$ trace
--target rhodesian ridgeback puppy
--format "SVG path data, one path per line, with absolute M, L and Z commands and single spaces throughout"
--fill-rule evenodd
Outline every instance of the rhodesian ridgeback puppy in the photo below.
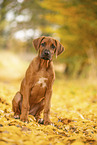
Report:
M 49 116 L 50 114 L 50 108 L 52 92 L 52 86 L 55 79 L 55 74 L 54 72 L 52 59 L 54 54 L 56 54 L 56 57 L 61 54 L 64 50 L 64 48 L 60 42 L 50 37 L 47 37 L 43 36 L 39 38 L 33 40 L 33 44 L 35 48 L 38 52 L 38 56 L 35 57 L 32 61 L 27 70 L 24 78 L 22 81 L 20 89 L 16 94 L 13 99 L 12 102 L 12 106 L 14 113 L 14 118 L 20 118 L 20 120 L 25 122 L 26 121 L 28 120 L 28 114 L 35 116 L 37 122 L 38 121 L 39 121 L 40 114 L 44 109 L 44 117 L 43 115 L 44 124 L 46 125 L 51 123 Z

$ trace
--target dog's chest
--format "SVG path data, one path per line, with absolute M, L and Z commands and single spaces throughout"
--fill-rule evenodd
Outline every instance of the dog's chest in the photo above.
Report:
M 41 76 L 35 84 L 35 86 L 39 85 L 42 89 L 43 88 L 47 87 L 47 84 L 48 78 L 42 77 Z
M 39 77 L 41 76 L 37 77 L 37 80 L 36 78 L 34 86 L 32 86 L 30 98 L 30 102 L 34 103 L 38 103 L 39 102 L 44 98 L 46 90 L 48 87 L 48 78 L 44 76 L 43 78 L 43 76 Z
M 45 96 L 47 88 L 48 90 L 49 85 L 51 82 L 51 75 L 49 73 L 49 69 L 48 71 L 42 70 L 38 71 L 40 72 L 36 72 L 36 74 L 34 76 L 34 84 L 33 82 L 30 96 L 30 103 L 37 103 L 40 102 Z

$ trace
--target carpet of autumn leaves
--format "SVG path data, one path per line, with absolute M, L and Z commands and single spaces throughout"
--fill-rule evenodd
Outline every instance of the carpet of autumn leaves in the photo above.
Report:
M 69 81 L 64 79 L 60 79 L 60 81 L 56 76 L 56 80 L 53 87 L 52 103 L 51 108 L 51 117 L 52 125 L 49 125 L 45 126 L 36 122 L 34 117 L 29 115 L 29 123 L 24 123 L 19 120 L 14 119 L 12 110 L 12 106 L 11 102 L 14 95 L 18 90 L 20 85 L 21 79 L 17 79 L 15 75 L 15 79 L 10 79 L 12 75 L 10 71 L 10 74 L 6 74 L 6 80 L 1 74 L 0 78 L 1 79 L 0 84 L 0 145 L 30 145 L 28 144 L 35 145 L 88 145 L 97 145 L 97 87 L 96 83 L 93 83 L 86 80 L 71 80 Z M 19 64 L 14 66 L 15 67 L 15 71 L 17 74 L 16 70 L 18 71 L 17 67 L 20 63 Z M 22 70 L 25 70 L 24 66 Z M 21 64 L 21 69 L 22 67 L 22 62 Z M 7 66 L 6 64 L 6 68 L 7 70 Z M 2 80 L 1 78 L 2 76 L 3 78 Z M 21 74 L 23 73 L 22 71 Z

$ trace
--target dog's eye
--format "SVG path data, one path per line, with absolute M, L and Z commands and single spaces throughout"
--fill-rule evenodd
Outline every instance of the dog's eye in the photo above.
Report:
M 40 44 L 42 45 L 40 46 L 44 46 L 43 47 L 47 44 L 45 42 Z
M 55 48 L 54 44 L 52 44 L 51 47 L 53 50 Z

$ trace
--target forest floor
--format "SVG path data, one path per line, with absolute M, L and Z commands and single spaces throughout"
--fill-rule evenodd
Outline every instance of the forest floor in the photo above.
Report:
M 16 79 L 14 80 L 10 78 L 15 74 L 12 75 L 11 72 L 6 71 L 5 74 L 2 72 L 0 75 L 0 129 L 0 145 L 30 145 L 28 144 L 35 145 L 88 145 L 97 145 L 97 85 L 86 80 L 70 80 L 58 79 L 56 76 L 56 80 L 53 87 L 53 91 L 51 107 L 51 112 L 50 116 L 52 123 L 52 125 L 47 125 L 47 126 L 40 124 L 38 124 L 33 116 L 29 115 L 29 123 L 26 123 L 22 122 L 18 119 L 14 119 L 12 109 L 12 99 L 16 92 L 19 90 L 20 84 L 21 79 Z M 14 65 L 12 65 L 15 67 L 15 71 L 19 69 Z M 4 79 L 3 73 L 7 77 Z M 19 66 L 20 62 L 19 61 L 17 66 Z M 6 68 L 7 69 L 7 65 L 4 64 Z M 1 67 L 2 69 L 2 63 L 1 65 L 0 63 Z M 22 72 L 23 74 L 23 70 L 22 68 Z M 14 72 L 12 69 L 12 73 Z M 15 78 L 18 76 L 14 76 Z M 25 69 L 24 65 L 23 68 Z

